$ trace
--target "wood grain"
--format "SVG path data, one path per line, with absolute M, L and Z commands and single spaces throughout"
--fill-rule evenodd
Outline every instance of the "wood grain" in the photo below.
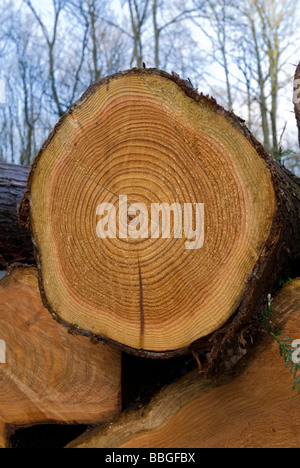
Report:
M 207 348 L 205 362 L 214 373 L 223 367 L 224 356 L 233 352 L 236 363 L 242 356 L 238 340 L 241 332 L 255 335 L 255 325 L 269 292 L 275 291 L 282 274 L 295 263 L 300 270 L 300 182 L 275 162 L 237 116 L 218 105 L 215 100 L 198 93 L 184 80 L 156 69 L 132 69 L 109 77 L 91 86 L 60 120 L 34 160 L 20 211 L 22 223 L 31 227 L 36 248 L 41 292 L 44 304 L 59 322 L 83 335 L 115 343 L 123 350 L 142 356 L 162 358 L 189 352 L 191 348 Z M 143 237 L 141 233 L 149 234 L 150 222 L 143 224 L 138 214 L 121 209 L 120 197 L 127 197 L 128 205 L 142 203 L 153 220 L 151 204 L 189 206 L 204 205 L 204 243 L 201 248 L 193 250 L 185 248 L 190 236 L 185 232 L 180 236 L 175 228 L 175 214 L 170 222 L 170 236 Z M 112 207 L 110 215 L 116 226 L 116 236 L 100 239 L 97 234 L 97 223 L 104 219 L 96 213 L 99 204 Z M 132 239 L 123 229 L 132 222 L 145 229 Z

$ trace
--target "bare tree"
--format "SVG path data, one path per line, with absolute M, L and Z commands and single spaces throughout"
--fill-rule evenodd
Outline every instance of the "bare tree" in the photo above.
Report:
M 131 67 L 135 61 L 137 67 L 141 68 L 143 65 L 143 44 L 142 40 L 143 28 L 147 19 L 148 11 L 150 0 L 127 0 L 128 5 L 130 14 L 131 28 L 132 33 L 131 36 L 133 40 L 133 51 L 130 65 Z
M 228 109 L 233 109 L 233 103 L 232 88 L 230 70 L 231 58 L 230 60 L 232 45 L 231 38 L 234 20 L 234 16 L 236 11 L 235 4 L 237 3 L 232 0 L 208 0 L 204 3 L 198 0 L 194 0 L 194 4 L 198 9 L 200 20 L 193 18 L 194 23 L 200 28 L 202 32 L 211 42 L 211 54 L 214 62 L 221 66 L 224 72 L 226 88 L 226 97 L 227 95 L 226 105 Z
M 170 4 L 164 0 L 152 0 L 152 20 L 153 24 L 154 46 L 154 60 L 156 68 L 160 68 L 161 61 L 160 56 L 161 51 L 162 33 L 167 31 L 170 27 L 174 26 L 176 27 L 185 20 L 189 18 L 192 14 L 197 12 L 201 9 L 200 4 L 203 4 L 204 2 L 199 1 L 197 7 L 193 6 L 190 2 L 185 1 L 173 6 L 173 8 L 170 8 Z M 186 29 L 185 33 L 187 39 L 188 34 Z
M 283 1 L 271 0 L 266 1 L 260 0 L 248 0 L 242 9 L 242 13 L 245 19 L 246 28 L 244 37 L 248 39 L 248 45 L 249 51 L 252 55 L 252 60 L 253 66 L 256 72 L 256 79 L 258 90 L 258 98 L 260 107 L 262 127 L 265 147 L 271 152 L 275 159 L 280 159 L 278 136 L 278 102 L 280 90 L 291 80 L 293 76 L 287 77 L 285 71 L 289 58 L 289 50 L 293 36 L 295 21 L 294 13 L 297 5 L 295 0 L 281 0 Z
M 4 78 L 6 85 L 6 103 L 2 106 L 0 120 L 2 124 L 1 145 L 2 159 L 23 164 L 29 164 L 37 149 L 37 141 L 39 137 L 39 121 L 41 117 L 43 97 L 47 81 L 44 71 L 45 65 L 43 61 L 43 50 L 38 44 L 32 23 L 27 18 L 23 25 L 21 15 L 10 5 L 10 15 L 7 21 L 5 32 L 6 52 L 3 60 L 6 65 Z
M 69 0 L 68 5 L 70 8 L 70 13 L 75 16 L 79 24 L 81 30 L 84 30 L 83 40 L 78 42 L 82 44 L 82 53 L 81 51 L 82 66 L 78 71 L 78 76 L 82 69 L 86 73 L 88 67 L 88 74 L 91 82 L 97 81 L 102 77 L 118 70 L 122 65 L 124 56 L 126 55 L 126 47 L 127 35 L 122 30 L 114 21 L 113 15 L 109 8 L 109 2 L 96 0 L 83 0 L 75 1 Z
M 35 49 L 35 57 L 33 56 L 28 36 L 22 37 L 22 35 L 18 37 L 15 37 L 18 62 L 19 74 L 21 82 L 23 94 L 23 125 L 19 129 L 22 146 L 21 145 L 20 160 L 21 164 L 30 164 L 32 157 L 36 152 L 37 149 L 35 131 L 36 131 L 36 124 L 41 115 L 42 105 L 42 97 L 45 90 L 45 83 L 43 83 L 43 72 L 40 67 L 39 58 Z
M 243 88 L 248 112 L 248 122 L 251 127 L 253 123 L 253 112 L 256 108 L 255 103 L 258 103 L 264 146 L 276 159 L 280 159 L 278 139 L 278 103 L 280 91 L 292 78 L 284 73 L 289 57 L 288 53 L 295 28 L 295 18 L 293 14 L 296 10 L 296 0 L 246 0 L 240 3 L 229 0 L 207 0 L 205 14 L 200 17 L 200 21 L 194 21 L 211 41 L 214 61 L 220 65 L 224 71 L 225 83 L 227 100 L 226 105 L 230 110 L 233 106 L 233 89 Z M 194 0 L 196 6 L 199 0 Z
M 264 56 L 263 49 L 261 46 L 261 37 L 257 21 L 257 17 L 255 14 L 255 8 L 254 3 L 250 0 L 250 4 L 248 6 L 248 12 L 246 9 L 246 20 L 248 20 L 249 32 L 249 38 L 251 38 L 250 44 L 248 43 L 249 50 L 252 51 L 252 57 L 254 60 L 254 66 L 256 70 L 257 82 L 259 92 L 258 99 L 260 107 L 261 121 L 265 148 L 269 151 L 271 151 L 270 137 L 268 115 L 267 97 L 266 90 L 266 85 L 269 75 L 268 70 L 264 70 Z
M 250 60 L 248 49 L 244 42 L 241 41 L 236 55 L 234 60 L 242 77 L 243 84 L 245 84 L 246 92 L 247 116 L 247 125 L 250 130 L 253 131 L 253 106 L 255 99 L 253 92 L 253 83 L 254 79 L 251 61 Z
M 40 7 L 37 0 L 2 0 L 0 7 L 0 78 L 6 81 L 7 103 L 0 105 L 0 159 L 28 163 L 57 120 L 91 83 L 120 69 L 132 66 L 142 67 L 144 61 L 148 64 L 179 73 L 201 87 L 201 91 L 211 92 L 229 108 L 235 108 L 235 112 L 246 117 L 248 126 L 255 132 L 275 158 L 280 158 L 279 100 L 282 92 L 292 78 L 293 68 L 287 68 L 289 52 L 294 50 L 298 43 L 291 44 L 295 37 L 296 0 L 246 0 L 239 2 L 232 0 L 175 0 L 171 3 L 164 0 L 116 0 L 117 4 L 106 0 L 51 0 L 46 4 L 51 7 L 50 11 Z
M 46 43 L 48 51 L 49 65 L 49 78 L 51 85 L 52 96 L 56 106 L 58 115 L 62 116 L 66 110 L 63 105 L 59 98 L 57 87 L 56 78 L 55 48 L 57 40 L 58 34 L 59 20 L 62 12 L 66 5 L 66 0 L 52 0 L 53 14 L 53 24 L 52 31 L 49 32 L 47 27 L 41 16 L 34 7 L 31 0 L 24 0 L 32 12 L 40 27 Z

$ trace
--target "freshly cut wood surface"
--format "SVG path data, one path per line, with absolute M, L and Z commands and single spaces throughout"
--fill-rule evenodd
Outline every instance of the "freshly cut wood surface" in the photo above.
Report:
M 0 268 L 6 269 L 9 264 L 15 262 L 31 264 L 35 262 L 31 237 L 29 232 L 20 228 L 18 217 L 17 208 L 20 202 L 27 183 L 27 178 L 29 171 L 29 167 L 9 164 L 4 163 L 0 163 Z
M 272 290 L 285 263 L 287 252 L 299 254 L 300 247 L 295 241 L 300 231 L 294 199 L 300 188 L 293 179 L 276 165 L 237 117 L 218 106 L 214 100 L 199 94 L 185 81 L 157 70 L 140 70 L 134 69 L 108 78 L 92 86 L 59 122 L 35 159 L 21 210 L 22 219 L 26 219 L 27 204 L 30 200 L 30 212 L 27 216 L 37 248 L 41 290 L 44 302 L 57 320 L 85 335 L 103 338 L 117 343 L 129 351 L 161 357 L 186 351 L 193 342 L 218 330 L 238 311 L 235 317 L 251 316 L 240 321 L 250 323 L 261 307 L 267 293 Z M 151 214 L 152 203 L 204 205 L 204 245 L 198 249 L 186 249 L 189 236 L 184 230 L 182 237 L 175 235 L 175 220 L 171 217 L 171 238 L 150 238 L 150 215 L 147 224 L 149 238 L 119 238 L 125 224 L 136 223 L 141 227 L 142 221 L 137 222 L 137 213 L 123 216 L 119 196 L 127 196 L 128 205 L 143 203 Z M 100 239 L 97 235 L 97 206 L 111 203 L 116 209 L 116 238 Z M 221 333 L 222 346 L 227 336 Z M 288 215 L 292 218 L 291 222 L 282 219 Z
M 280 356 L 277 342 L 268 335 L 263 334 L 260 344 L 251 349 L 251 356 L 237 375 L 225 376 L 216 380 L 203 380 L 197 370 L 162 390 L 147 407 L 139 411 L 123 415 L 120 419 L 103 429 L 93 431 L 70 444 L 71 448 L 178 448 L 210 447 L 215 448 L 231 447 L 236 448 L 267 448 L 271 447 L 284 448 L 298 448 L 300 443 L 300 395 L 293 391 L 293 376 L 285 366 L 284 359 Z M 275 328 L 285 330 L 285 336 L 300 339 L 300 278 L 291 283 L 282 290 L 276 299 L 272 321 Z
M 94 424 L 95 422 L 108 421 L 115 417 L 120 412 L 120 389 L 121 359 L 120 352 L 110 345 L 94 344 L 84 338 L 70 335 L 65 328 L 53 320 L 42 304 L 38 287 L 36 268 L 15 267 L 0 281 L 0 338 L 6 345 L 6 363 L 0 363 L 0 447 L 5 447 L 8 442 L 7 437 L 11 426 L 28 426 L 38 423 L 74 423 Z

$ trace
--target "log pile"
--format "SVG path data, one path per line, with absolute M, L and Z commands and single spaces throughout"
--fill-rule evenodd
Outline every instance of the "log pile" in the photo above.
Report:
M 36 265 L 32 267 L 14 266 L 0 284 L 0 339 L 5 341 L 12 363 L 0 364 L 1 377 L 10 391 L 0 394 L 2 437 L 0 444 L 7 445 L 9 428 L 51 421 L 92 425 L 113 420 L 121 410 L 120 393 L 124 402 L 133 400 L 125 393 L 131 388 L 140 388 L 139 403 L 144 405 L 143 394 L 147 392 L 139 378 L 139 372 L 125 373 L 131 358 L 147 371 L 153 382 L 159 382 L 158 368 L 177 379 L 192 367 L 199 367 L 159 393 L 146 409 L 121 416 L 112 430 L 97 430 L 72 445 L 109 447 L 184 446 L 248 446 L 259 442 L 259 429 L 272 431 L 271 414 L 276 406 L 266 403 L 265 413 L 261 412 L 264 390 L 271 400 L 284 393 L 279 412 L 296 403 L 294 394 L 289 394 L 287 382 L 279 377 L 278 385 L 268 381 L 280 366 L 269 335 L 262 331 L 262 320 L 269 294 L 275 294 L 284 278 L 300 275 L 300 183 L 295 176 L 273 160 L 238 117 L 219 106 L 214 99 L 198 93 L 189 82 L 155 69 L 135 69 L 113 75 L 91 86 L 59 121 L 38 153 L 30 169 L 0 165 L 0 257 L 2 269 L 16 261 Z M 296 339 L 300 282 L 289 285 L 278 302 L 275 315 L 278 325 L 284 320 Z M 223 417 L 231 428 L 223 436 L 207 437 Z M 242 435 L 238 439 L 229 414 L 235 414 Z M 248 428 L 246 418 L 252 406 L 256 408 Z M 271 361 L 268 373 L 262 364 L 262 357 Z M 277 425 L 278 435 L 282 432 L 283 415 Z M 16 340 L 16 330 L 22 330 L 22 341 Z M 271 438 L 265 437 L 260 444 L 271 445 Z M 120 380 L 121 352 L 123 356 L 122 384 Z M 71 379 L 74 384 L 66 393 L 66 383 Z M 273 439 L 275 447 L 280 445 L 279 435 Z M 218 408 L 220 398 L 224 398 L 224 408 Z M 128 385 L 129 374 L 137 385 Z M 22 230 L 16 225 L 17 213 Z

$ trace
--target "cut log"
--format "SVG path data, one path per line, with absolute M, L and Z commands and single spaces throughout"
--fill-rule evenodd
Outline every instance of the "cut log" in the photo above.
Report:
M 239 351 L 238 335 L 246 328 L 255 325 L 268 293 L 273 291 L 282 272 L 292 261 L 300 263 L 300 187 L 289 172 L 277 165 L 250 133 L 239 118 L 217 105 L 214 100 L 197 93 L 189 83 L 161 71 L 133 69 L 112 76 L 92 86 L 58 123 L 34 161 L 20 212 L 24 225 L 30 225 L 37 250 L 41 292 L 44 303 L 57 320 L 84 335 L 112 341 L 127 351 L 149 357 L 167 357 L 188 352 L 192 343 L 201 339 L 199 347 L 206 346 L 209 363 L 221 362 L 228 348 L 231 355 Z
M 0 163 L 0 269 L 6 269 L 8 265 L 15 262 L 33 264 L 35 261 L 31 236 L 29 232 L 20 228 L 17 211 L 17 208 L 20 202 L 27 183 L 27 178 L 29 171 L 29 167 Z
M 298 128 L 298 135 L 299 147 L 300 145 L 300 61 L 296 69 L 294 80 L 294 103 L 295 115 Z
M 9 444 L 9 435 L 13 428 L 45 423 L 84 424 L 94 424 L 100 421 L 107 422 L 120 413 L 120 385 L 121 353 L 114 347 L 100 343 L 96 345 L 81 337 L 69 335 L 66 329 L 53 320 L 42 304 L 40 297 L 36 269 L 25 267 L 13 267 L 0 282 L 0 415 L 0 446 L 5 447 Z
M 264 333 L 260 338 L 260 342 L 252 348 L 251 357 L 239 371 L 240 374 L 223 376 L 216 380 L 203 380 L 196 371 L 165 388 L 152 400 L 149 406 L 138 411 L 125 414 L 108 427 L 93 430 L 70 444 L 70 448 L 208 448 L 298 448 L 300 441 L 300 396 L 293 388 L 293 375 L 285 365 L 284 359 L 280 355 L 278 345 L 274 339 Z M 278 330 L 285 329 L 285 337 L 300 338 L 299 318 L 300 314 L 300 278 L 283 288 L 275 302 L 276 306 L 272 318 L 273 324 Z

